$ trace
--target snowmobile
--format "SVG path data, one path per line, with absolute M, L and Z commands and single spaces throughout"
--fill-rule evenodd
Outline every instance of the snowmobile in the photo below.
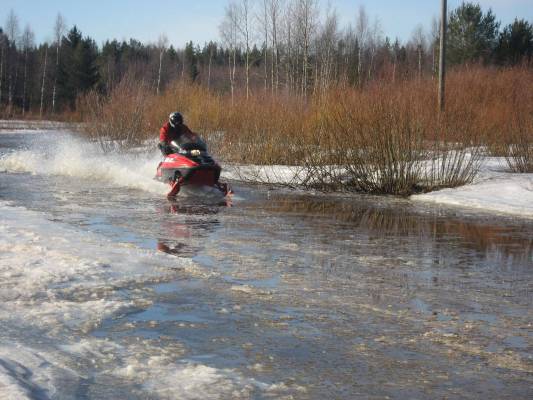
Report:
M 193 189 L 207 189 L 224 197 L 232 194 L 231 190 L 227 184 L 219 182 L 219 178 L 221 173 L 221 166 L 209 155 L 205 142 L 198 138 L 195 142 L 180 142 L 172 141 L 168 149 L 171 153 L 166 155 L 163 161 L 158 165 L 155 179 L 162 182 L 169 184 L 170 190 L 167 194 L 167 198 L 174 199 L 182 188 Z

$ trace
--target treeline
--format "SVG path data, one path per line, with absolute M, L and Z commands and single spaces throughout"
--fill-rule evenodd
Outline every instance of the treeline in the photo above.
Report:
M 248 97 L 265 91 L 305 97 L 339 87 L 362 87 L 373 81 L 395 82 L 432 76 L 437 73 L 439 22 L 434 19 L 429 30 L 417 27 L 408 41 L 393 40 L 384 36 L 378 18 L 372 19 L 361 6 L 352 25 L 342 27 L 335 11 L 320 12 L 319 0 L 234 0 L 229 3 L 220 25 L 220 41 L 207 43 L 202 46 L 189 42 L 182 50 L 170 45 L 163 34 L 156 43 L 145 44 L 133 39 L 126 41 L 108 40 L 99 47 L 92 38 L 84 35 L 74 26 L 68 29 L 62 16 L 58 15 L 53 28 L 53 41 L 37 44 L 30 25 L 21 30 L 18 18 L 12 10 L 0 32 L 0 111 L 4 117 L 31 115 L 49 115 L 74 110 L 79 96 L 93 90 L 105 95 L 111 92 L 126 76 L 149 87 L 157 95 L 173 81 L 182 80 L 198 83 L 210 89 Z M 520 18 L 503 28 L 491 10 L 485 11 L 476 3 L 464 3 L 450 12 L 448 34 L 448 61 L 451 65 L 478 64 L 501 66 L 521 64 L 532 65 L 533 51 L 533 24 Z

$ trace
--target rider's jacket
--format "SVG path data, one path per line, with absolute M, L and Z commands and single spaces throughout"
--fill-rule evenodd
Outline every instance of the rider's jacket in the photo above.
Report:
M 168 145 L 173 141 L 178 141 L 183 135 L 187 136 L 190 141 L 194 142 L 197 135 L 193 132 L 184 124 L 176 127 L 172 127 L 168 121 L 160 129 L 160 142 L 163 142 Z

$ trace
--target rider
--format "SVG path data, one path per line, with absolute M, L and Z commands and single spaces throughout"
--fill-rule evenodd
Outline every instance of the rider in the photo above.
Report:
M 198 135 L 190 130 L 184 123 L 183 116 L 178 112 L 174 112 L 169 115 L 169 120 L 160 129 L 160 139 L 159 148 L 165 156 L 173 152 L 170 145 L 172 141 L 178 141 L 181 139 L 185 139 L 189 142 L 200 142 L 201 140 Z
M 166 156 L 175 152 L 175 150 L 171 144 L 174 141 L 181 146 L 185 143 L 193 143 L 197 147 L 206 151 L 206 145 L 199 135 L 191 131 L 184 123 L 183 116 L 178 112 L 174 112 L 169 115 L 169 121 L 164 124 L 160 130 L 160 139 L 159 148 L 165 157 Z M 219 183 L 220 167 L 215 171 L 214 184 L 226 195 L 233 193 L 226 183 Z M 183 176 L 170 183 L 173 185 L 171 190 L 167 195 L 168 199 L 173 199 L 180 190 L 181 185 L 183 182 Z

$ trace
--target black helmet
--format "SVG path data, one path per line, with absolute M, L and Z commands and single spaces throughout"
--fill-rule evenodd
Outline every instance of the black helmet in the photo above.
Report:
M 174 112 L 169 115 L 169 121 L 170 125 L 174 128 L 179 125 L 183 124 L 183 116 L 178 112 Z

